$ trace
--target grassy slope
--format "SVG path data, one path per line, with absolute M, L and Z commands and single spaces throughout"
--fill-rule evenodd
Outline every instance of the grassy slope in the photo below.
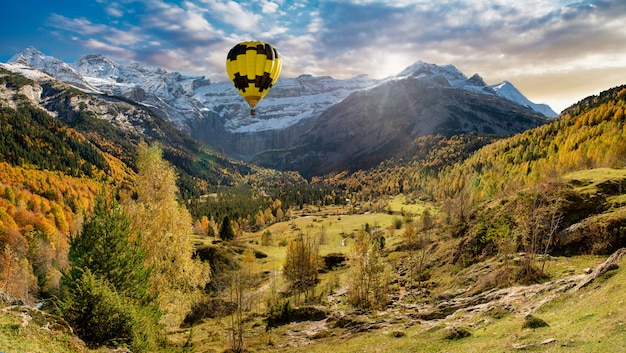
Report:
M 83 342 L 68 332 L 67 327 L 51 325 L 52 329 L 42 329 L 43 324 L 56 322 L 56 320 L 44 315 L 29 315 L 33 312 L 27 312 L 24 308 L 16 307 L 13 309 L 7 307 L 0 310 L 0 352 L 9 353 L 21 353 L 25 352 L 34 353 L 48 353 L 52 352 L 59 353 L 87 353 L 89 351 Z M 33 317 L 31 321 L 24 318 L 27 313 L 29 317 Z
M 626 350 L 626 338 L 624 324 L 626 320 L 626 309 L 623 304 L 623 284 L 626 279 L 626 272 L 621 268 L 610 272 L 581 291 L 563 295 L 539 308 L 534 314 L 548 323 L 549 327 L 533 329 L 523 328 L 524 315 L 494 310 L 489 314 L 459 314 L 435 323 L 429 322 L 408 326 L 405 321 L 399 321 L 383 328 L 364 333 L 350 334 L 341 329 L 332 329 L 327 333 L 328 337 L 320 339 L 307 346 L 280 349 L 286 352 L 466 352 L 502 352 L 514 350 L 550 352 L 616 352 Z M 555 269 L 563 267 L 568 271 L 580 272 L 582 267 L 601 262 L 602 259 L 590 257 L 573 258 L 557 258 L 553 265 Z M 261 343 L 274 339 L 273 344 L 281 345 L 286 343 L 279 341 L 288 338 L 286 330 L 305 331 L 307 327 L 292 324 L 292 327 L 279 329 L 270 334 L 260 335 L 256 342 Z M 449 329 L 460 322 L 472 334 L 468 337 L 459 339 L 446 339 Z M 258 351 L 273 350 L 273 346 L 257 347 Z M 404 336 L 396 338 L 397 332 L 402 332 Z M 626 261 L 622 260 L 620 266 L 626 265 Z M 374 314 L 371 320 L 377 320 Z

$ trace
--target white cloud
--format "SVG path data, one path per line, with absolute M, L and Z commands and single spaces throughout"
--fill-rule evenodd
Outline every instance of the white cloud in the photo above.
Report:
M 320 14 L 318 10 L 310 12 L 311 20 L 307 26 L 307 31 L 310 33 L 314 33 L 318 32 L 322 29 L 323 23 L 322 19 L 320 18 Z
M 211 12 L 215 18 L 218 18 L 225 23 L 230 25 L 240 30 L 251 32 L 257 30 L 257 22 L 261 21 L 261 16 L 245 9 L 238 3 L 233 1 L 211 0 L 201 0 L 204 4 L 208 5 L 210 14 Z
M 271 1 L 263 0 L 262 3 L 262 13 L 267 14 L 272 14 L 276 13 L 279 7 L 280 6 L 276 3 Z
M 106 53 L 109 55 L 114 55 L 117 59 L 127 60 L 131 59 L 135 56 L 134 52 L 124 48 L 106 43 L 95 39 L 89 39 L 82 41 L 83 46 L 92 50 L 99 53 Z
M 100 0 L 105 13 L 116 20 L 99 24 L 95 18 L 71 18 L 56 14 L 50 17 L 49 24 L 57 31 L 77 37 L 87 48 L 126 57 L 138 47 L 145 52 L 135 54 L 156 65 L 161 65 L 167 68 L 208 75 L 214 79 L 222 75 L 224 55 L 236 42 L 253 38 L 270 41 L 278 47 L 284 59 L 283 76 L 296 76 L 305 73 L 343 78 L 365 73 L 378 79 L 398 73 L 418 59 L 438 64 L 453 64 L 467 74 L 480 73 L 489 84 L 512 78 L 524 83 L 523 76 L 539 79 L 549 74 L 582 77 L 578 73 L 626 69 L 626 46 L 618 44 L 626 42 L 626 32 L 623 24 L 626 17 L 626 3 L 622 0 L 372 0 L 328 0 L 306 1 L 260 0 L 253 2 L 218 0 L 186 0 L 181 3 L 162 0 L 142 0 L 144 12 L 126 16 L 137 8 L 134 1 L 115 2 Z
M 76 18 L 72 19 L 58 14 L 52 14 L 48 21 L 51 26 L 60 29 L 83 34 L 88 35 L 100 34 L 106 31 L 108 27 L 104 25 L 96 24 L 85 18 Z
M 166 31 L 179 32 L 179 34 L 184 34 L 194 38 L 201 38 L 216 33 L 215 29 L 203 16 L 203 9 L 190 2 L 184 2 L 183 5 L 187 7 L 185 8 L 159 1 L 150 1 L 150 7 L 147 13 L 143 17 L 143 24 L 148 26 L 147 30 L 157 30 L 161 29 Z
M 115 3 L 105 7 L 105 12 L 109 15 L 113 17 L 119 17 L 117 18 L 124 16 L 124 13 L 122 9 L 118 7 L 120 5 Z

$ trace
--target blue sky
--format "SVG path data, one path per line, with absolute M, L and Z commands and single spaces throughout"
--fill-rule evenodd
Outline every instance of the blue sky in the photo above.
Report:
M 244 1 L 206 0 L 170 1 L 158 0 L 112 0 L 16 1 L 2 2 L 3 19 L 0 23 L 0 61 L 5 62 L 19 51 L 31 46 L 67 62 L 72 62 L 87 54 L 102 54 L 118 62 L 137 62 L 187 74 L 202 76 L 218 81 L 225 80 L 224 61 L 228 50 L 239 41 L 253 39 L 268 41 L 275 45 L 283 56 L 283 76 L 295 77 L 301 74 L 330 75 L 336 78 L 345 78 L 364 73 L 375 78 L 384 78 L 398 73 L 411 64 L 419 60 L 441 65 L 452 64 L 469 76 L 479 73 L 490 85 L 508 79 L 531 100 L 550 104 L 557 112 L 584 97 L 626 82 L 626 0 L 320 0 L 310 1 L 272 0 Z

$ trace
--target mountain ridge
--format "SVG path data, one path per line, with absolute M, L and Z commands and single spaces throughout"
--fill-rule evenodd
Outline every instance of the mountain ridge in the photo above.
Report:
M 272 150 L 259 153 L 251 161 L 256 164 L 277 169 L 293 168 L 306 177 L 310 177 L 347 170 L 353 172 L 360 169 L 368 169 L 410 146 L 415 138 L 433 134 L 441 134 L 449 136 L 471 132 L 504 136 L 520 132 L 546 123 L 550 120 L 527 108 L 516 105 L 495 95 L 486 95 L 470 90 L 455 88 L 448 85 L 433 88 L 430 82 L 413 79 L 412 75 L 351 94 L 343 101 L 330 108 L 320 116 L 316 125 L 283 150 Z M 363 131 L 353 130 L 354 125 L 368 127 Z
M 365 117 L 374 113 L 346 107 L 351 102 L 360 102 L 360 98 L 374 93 L 373 100 L 381 102 L 385 96 L 403 106 L 397 107 L 382 104 L 377 107 L 379 118 L 386 119 L 388 114 L 401 114 L 413 120 L 412 125 L 420 124 L 424 126 L 408 129 L 413 132 L 409 140 L 401 139 L 406 143 L 413 137 L 433 132 L 452 133 L 456 131 L 463 133 L 474 127 L 483 132 L 506 135 L 519 132 L 517 127 L 508 129 L 503 125 L 488 126 L 489 124 L 464 121 L 468 119 L 482 120 L 491 113 L 502 114 L 497 107 L 507 106 L 506 110 L 515 115 L 523 112 L 541 116 L 538 106 L 528 100 L 509 82 L 488 86 L 479 74 L 468 77 L 451 64 L 441 66 L 418 61 L 394 76 L 380 80 L 372 79 L 363 74 L 343 81 L 327 76 L 300 75 L 296 78 L 281 78 L 258 107 L 260 114 L 253 116 L 248 115 L 248 107 L 229 82 L 212 82 L 202 77 L 186 76 L 176 72 L 169 72 L 159 67 L 147 68 L 137 64 L 118 64 L 101 55 L 86 55 L 72 64 L 66 64 L 29 46 L 24 52 L 15 55 L 5 67 L 13 68 L 16 62 L 37 68 L 60 80 L 93 94 L 104 94 L 118 96 L 138 102 L 175 125 L 186 134 L 231 157 L 245 161 L 258 160 L 257 156 L 269 151 L 279 151 L 292 148 L 309 132 L 318 128 L 329 115 L 348 109 Z M 401 147 L 400 143 L 381 141 L 388 147 L 381 146 L 368 159 L 364 166 L 387 158 Z M 361 132 L 350 136 L 360 141 L 369 133 L 362 128 L 368 125 L 353 117 L 345 128 Z M 462 93 L 469 100 L 455 99 L 454 107 L 442 108 L 437 95 L 453 95 Z M 402 88 L 412 83 L 422 88 L 409 96 Z M 378 134 L 393 138 L 388 129 L 393 127 L 386 125 Z M 335 156 L 331 164 L 358 156 Z M 415 108 L 418 101 L 422 114 L 405 114 Z M 443 126 L 445 119 L 454 119 L 447 128 Z M 481 100 L 489 104 L 473 104 Z M 435 120 L 438 126 L 431 126 Z
M 98 86 L 106 91 L 117 90 L 122 96 L 125 86 L 133 84 L 144 88 L 156 88 L 152 81 L 156 79 L 166 84 L 176 98 L 182 90 L 187 92 L 200 90 L 192 98 L 204 103 L 207 109 L 215 109 L 216 105 L 210 105 L 208 101 L 202 101 L 202 95 L 219 95 L 213 90 L 201 89 L 213 85 L 219 85 L 219 91 L 229 91 L 229 95 L 238 99 L 237 92 L 230 88 L 230 82 L 221 82 L 213 83 L 203 77 L 184 76 L 176 72 L 169 72 L 159 67 L 147 68 L 135 63 L 124 65 L 118 64 L 99 54 L 86 55 L 70 65 L 45 54 L 33 47 L 29 47 L 23 51 L 14 55 L 8 62 L 18 62 L 30 65 L 69 83 L 79 83 L 85 86 Z M 352 91 L 373 86 L 391 79 L 407 76 L 422 77 L 428 74 L 442 76 L 448 79 L 449 84 L 456 87 L 466 82 L 470 82 L 469 87 L 482 85 L 490 93 L 489 87 L 498 94 L 498 87 L 505 82 L 487 86 L 479 75 L 475 74 L 472 78 L 476 77 L 480 80 L 473 81 L 469 79 L 453 65 L 443 65 L 429 64 L 420 60 L 406 68 L 398 74 L 387 79 L 380 80 L 370 79 L 365 74 L 343 80 L 336 80 L 329 76 L 314 77 L 304 74 L 294 78 L 281 78 L 273 91 L 282 91 L 280 95 L 274 94 L 265 99 L 266 102 L 289 96 L 286 92 L 291 91 L 291 97 L 296 86 L 309 86 L 317 81 L 317 85 L 328 91 L 333 91 L 336 98 L 332 104 L 346 97 L 346 92 L 337 92 L 336 88 Z M 507 94 L 506 98 L 523 105 L 527 105 L 534 109 L 533 103 L 522 96 L 524 100 L 517 102 L 518 97 Z M 230 120 L 249 118 L 244 111 L 232 108 L 236 114 Z M 164 93 L 156 89 L 162 99 L 168 98 Z M 552 111 L 546 117 L 556 117 L 556 113 Z M 144 75 L 149 78 L 143 81 L 138 74 Z M 217 113 L 228 114 L 228 112 L 215 110 Z M 248 131 L 256 130 L 248 124 Z M 230 129 L 235 130 L 235 124 L 231 124 Z M 307 110 L 314 114 L 314 110 Z M 175 121 L 179 126 L 180 121 Z
M 273 173 L 229 157 L 206 147 L 165 120 L 148 107 L 127 99 L 99 94 L 89 94 L 74 88 L 47 75 L 35 72 L 18 64 L 0 64 L 0 83 L 5 83 L 0 92 L 0 103 L 10 111 L 8 115 L 18 115 L 18 109 L 34 107 L 42 114 L 44 112 L 68 127 L 76 130 L 81 133 L 98 149 L 104 154 L 108 154 L 124 163 L 124 168 L 136 169 L 134 160 L 137 146 L 143 142 L 158 143 L 163 150 L 165 159 L 178 168 L 181 196 L 190 197 L 205 194 L 221 185 L 233 185 L 254 177 L 257 172 L 264 172 L 267 176 Z M 7 65 L 14 70 L 25 72 L 28 77 L 7 70 Z

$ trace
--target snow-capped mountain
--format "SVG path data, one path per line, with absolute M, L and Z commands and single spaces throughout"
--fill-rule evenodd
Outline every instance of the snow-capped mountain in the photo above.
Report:
M 226 130 L 235 133 L 250 133 L 268 130 L 280 130 L 295 124 L 303 120 L 317 117 L 326 109 L 342 100 L 354 91 L 371 86 L 377 81 L 364 75 L 344 80 L 339 80 L 328 76 L 316 77 L 309 75 L 302 75 L 296 78 L 280 78 L 267 95 L 255 108 L 260 113 L 252 117 L 249 113 L 249 107 L 232 87 L 231 82 L 220 82 L 198 88 L 194 92 L 194 98 L 204 103 L 205 108 L 218 114 L 220 118 L 224 119 Z
M 468 78 L 451 65 L 443 67 L 431 64 L 417 63 L 401 73 L 366 89 L 355 91 L 342 101 L 330 107 L 317 118 L 314 125 L 282 149 L 267 150 L 256 155 L 252 160 L 254 164 L 278 169 L 291 168 L 308 177 L 343 171 L 353 171 L 370 168 L 409 148 L 417 137 L 436 134 L 450 136 L 472 132 L 500 135 L 512 135 L 547 123 L 549 119 L 533 110 L 501 97 L 477 75 Z
M 69 84 L 90 93 L 95 93 L 99 92 L 98 89 L 88 83 L 82 75 L 75 70 L 69 65 L 58 59 L 44 54 L 32 46 L 18 53 L 11 58 L 7 63 L 14 63 L 32 67 L 37 69 L 61 81 Z
M 86 55 L 70 65 L 88 82 L 106 94 L 125 97 L 157 109 L 168 120 L 175 124 L 184 131 L 189 132 L 188 120 L 201 119 L 206 105 L 194 97 L 194 89 L 211 83 L 203 77 L 194 77 L 182 75 L 177 72 L 170 72 L 158 67 L 147 68 L 136 63 L 126 65 L 118 64 L 101 55 Z
M 441 66 L 418 61 L 390 79 L 399 79 L 410 78 L 422 80 L 428 82 L 434 87 L 448 87 L 467 90 L 489 95 L 496 95 L 523 106 L 531 109 L 538 113 L 550 118 L 559 116 L 548 105 L 533 103 L 528 99 L 508 81 L 504 81 L 500 83 L 492 85 L 487 85 L 483 79 L 478 73 L 469 78 L 452 65 Z
M 557 117 L 558 115 L 551 107 L 546 104 L 540 104 L 534 103 L 529 100 L 516 88 L 511 83 L 507 81 L 500 82 L 501 83 L 489 86 L 500 96 L 509 100 L 517 103 L 523 106 L 529 107 L 535 111 L 540 113 L 547 117 Z
M 375 80 L 364 75 L 342 80 L 326 76 L 320 78 L 305 74 L 295 78 L 280 78 L 270 92 L 256 107 L 259 113 L 253 117 L 249 113 L 249 107 L 229 82 L 212 82 L 202 77 L 187 76 L 155 67 L 149 68 L 136 63 L 126 64 L 116 63 L 101 55 L 86 55 L 70 65 L 30 47 L 11 58 L 10 62 L 28 65 L 85 91 L 125 97 L 149 107 L 193 137 L 217 147 L 230 156 L 248 160 L 257 153 L 269 149 L 277 149 L 285 147 L 314 125 L 316 120 L 331 108 L 357 92 L 408 80 L 417 80 L 427 87 L 461 90 L 491 97 L 500 97 L 550 117 L 558 115 L 548 107 L 532 103 L 509 83 L 505 82 L 490 86 L 477 74 L 469 78 L 452 65 L 440 66 L 419 61 L 408 67 L 397 75 L 381 80 Z

